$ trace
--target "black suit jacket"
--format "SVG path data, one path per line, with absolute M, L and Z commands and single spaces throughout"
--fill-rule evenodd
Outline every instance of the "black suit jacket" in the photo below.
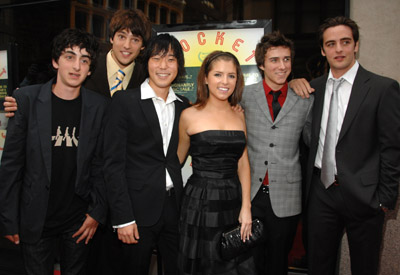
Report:
M 22 241 L 27 243 L 39 241 L 45 221 L 48 203 L 51 180 L 52 149 L 51 118 L 51 98 L 53 79 L 45 84 L 29 86 L 19 89 L 14 93 L 18 106 L 18 110 L 13 118 L 9 120 L 7 135 L 0 167 L 0 219 L 4 235 L 19 234 Z M 102 143 L 102 121 L 109 101 L 110 100 L 82 87 L 80 92 L 82 96 L 82 109 L 79 142 L 77 154 L 77 175 L 75 183 L 75 193 L 89 203 L 88 214 L 99 222 L 104 223 L 107 209 L 105 198 L 105 188 L 103 176 L 101 171 L 102 165 L 101 155 Z
M 135 220 L 140 226 L 151 226 L 157 222 L 161 214 L 166 192 L 166 168 L 173 182 L 178 205 L 179 206 L 183 188 L 181 173 L 181 167 L 177 155 L 177 150 L 179 135 L 179 120 L 182 110 L 189 106 L 188 100 L 178 95 L 184 102 L 175 100 L 175 116 L 173 128 L 168 150 L 164 156 L 162 136 L 156 111 L 152 99 L 141 100 L 141 90 L 140 88 L 133 90 L 128 90 L 115 93 L 110 108 L 105 130 L 105 139 L 104 146 L 105 164 L 104 171 L 112 225 L 120 225 Z
M 91 75 L 87 78 L 84 84 L 86 88 L 97 92 L 108 97 L 111 97 L 110 92 L 107 73 L 107 63 L 106 61 L 107 53 L 100 55 L 97 59 L 95 68 Z M 140 87 L 141 83 L 146 79 L 146 71 L 144 67 L 140 61 L 136 59 L 133 72 L 127 88 L 128 89 L 132 89 Z
M 348 208 L 354 216 L 361 217 L 369 216 L 380 209 L 379 204 L 391 208 L 395 206 L 400 178 L 400 97 L 399 84 L 394 80 L 371 73 L 360 66 L 354 81 L 347 109 L 336 147 L 337 176 L 341 191 Z M 308 199 L 310 189 L 312 172 L 318 147 L 319 137 L 327 74 L 310 82 L 315 89 L 315 95 L 309 160 L 308 169 L 306 199 Z

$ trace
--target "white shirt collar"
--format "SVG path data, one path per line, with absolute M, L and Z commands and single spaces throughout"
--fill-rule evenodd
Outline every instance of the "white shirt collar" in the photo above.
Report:
M 141 100 L 156 98 L 159 98 L 155 93 L 153 89 L 149 84 L 149 78 L 147 78 L 141 85 Z M 168 96 L 166 102 L 167 104 L 176 100 L 183 102 L 175 93 L 172 88 L 170 86 Z
M 352 85 L 353 85 L 354 81 L 355 78 L 359 67 L 359 64 L 357 60 L 356 60 L 354 65 L 342 76 L 339 78 L 342 78 L 346 80 L 346 81 Z M 332 74 L 331 69 L 329 72 L 328 79 L 335 79 Z

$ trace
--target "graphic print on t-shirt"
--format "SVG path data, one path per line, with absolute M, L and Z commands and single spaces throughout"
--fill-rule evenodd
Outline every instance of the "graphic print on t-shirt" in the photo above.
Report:
M 65 147 L 78 147 L 78 141 L 79 137 L 77 136 L 76 135 L 76 127 L 73 127 L 71 132 L 71 127 L 67 126 L 65 127 L 65 131 L 63 131 L 62 127 L 58 125 L 56 133 L 57 134 L 52 136 L 53 146 L 56 147 L 64 146 Z

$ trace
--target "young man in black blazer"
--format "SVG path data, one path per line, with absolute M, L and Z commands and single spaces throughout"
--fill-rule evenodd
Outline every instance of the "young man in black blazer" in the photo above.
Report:
M 15 244 L 21 244 L 23 260 L 27 274 L 32 275 L 53 274 L 55 250 L 61 240 L 61 271 L 70 274 L 81 274 L 85 272 L 86 260 L 88 253 L 88 243 L 96 231 L 98 224 L 105 222 L 107 206 L 100 154 L 102 149 L 102 122 L 109 100 L 81 86 L 86 77 L 90 74 L 96 55 L 98 44 L 92 35 L 76 29 L 67 29 L 56 37 L 53 43 L 52 63 L 57 72 L 57 77 L 42 85 L 34 85 L 19 89 L 14 94 L 19 107 L 14 117 L 10 119 L 0 167 L 0 222 L 2 234 Z
M 165 274 L 177 275 L 178 224 L 180 200 L 183 188 L 180 163 L 177 157 L 178 129 L 180 114 L 189 104 L 187 99 L 174 93 L 170 85 L 185 73 L 183 52 L 178 40 L 169 34 L 162 34 L 150 40 L 144 57 L 146 69 L 149 76 L 138 89 L 116 92 L 111 103 L 108 118 L 105 129 L 105 144 L 104 149 L 105 163 L 104 170 L 112 225 L 116 229 L 118 238 L 123 244 L 122 263 L 118 274 L 131 274 L 144 275 L 148 274 L 152 251 L 156 245 L 163 259 Z
M 359 32 L 357 24 L 351 19 L 340 16 L 328 19 L 318 28 L 322 55 L 326 57 L 330 67 L 329 73 L 312 81 L 310 85 L 315 89 L 312 127 L 306 191 L 306 202 L 308 209 L 308 246 L 309 274 L 335 274 L 338 251 L 344 230 L 346 230 L 349 244 L 352 275 L 377 275 L 379 263 L 379 254 L 382 238 L 385 212 L 394 208 L 398 195 L 398 188 L 400 177 L 400 93 L 398 81 L 377 75 L 364 69 L 355 59 L 359 48 Z M 331 117 L 336 117 L 331 129 Z M 329 110 L 337 110 L 335 114 Z M 334 82 L 340 83 L 337 87 Z

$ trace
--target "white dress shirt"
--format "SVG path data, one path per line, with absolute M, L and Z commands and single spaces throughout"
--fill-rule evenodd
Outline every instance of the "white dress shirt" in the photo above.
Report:
M 360 64 L 356 61 L 352 68 L 345 73 L 341 78 L 345 80 L 340 86 L 338 90 L 338 111 L 336 143 L 337 142 L 344 119 L 349 101 L 353 84 Z M 319 141 L 317 153 L 314 166 L 321 168 L 323 150 L 325 139 L 325 135 L 327 124 L 329 112 L 330 99 L 332 94 L 334 78 L 331 71 L 329 73 L 325 91 L 325 97 L 323 105 L 323 111 L 321 121 L 321 125 L 319 137 Z M 337 174 L 337 170 L 335 166 L 335 174 Z

